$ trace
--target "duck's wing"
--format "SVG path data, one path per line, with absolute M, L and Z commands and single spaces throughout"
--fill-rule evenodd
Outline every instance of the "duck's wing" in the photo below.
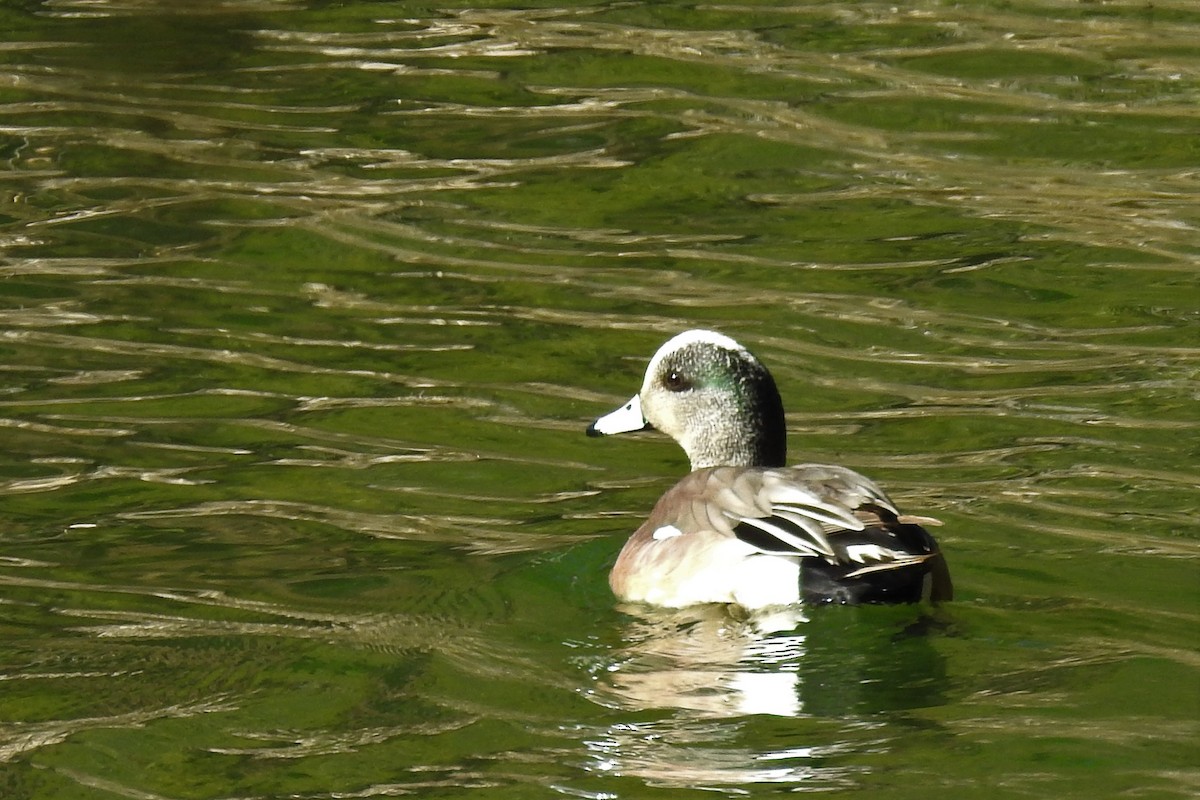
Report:
M 922 527 L 899 516 L 893 504 L 875 484 L 850 469 L 813 465 L 786 468 L 717 467 L 694 471 L 661 497 L 653 512 L 624 546 L 609 578 L 618 597 L 675 606 L 696 602 L 743 602 L 745 576 L 755 574 L 753 567 L 791 569 L 792 592 L 799 588 L 805 601 L 847 603 L 870 602 L 911 602 L 922 599 L 950 600 L 950 581 L 935 542 Z
M 850 469 L 825 465 L 802 465 L 790 468 L 743 470 L 722 476 L 723 468 L 715 470 L 712 478 L 724 486 L 710 497 L 730 521 L 733 535 L 761 552 L 818 558 L 830 564 L 848 567 L 842 577 L 851 578 L 873 572 L 918 564 L 937 553 L 936 543 L 917 525 L 904 523 L 894 505 L 876 484 Z

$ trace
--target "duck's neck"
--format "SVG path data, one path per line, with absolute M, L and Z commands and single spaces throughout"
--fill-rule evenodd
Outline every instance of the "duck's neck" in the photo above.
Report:
M 740 396 L 737 408 L 725 410 L 718 419 L 699 426 L 693 441 L 681 442 L 691 462 L 692 471 L 717 466 L 780 467 L 786 465 L 786 427 L 782 403 L 773 382 L 768 377 L 768 383 L 760 383 L 748 388 L 752 393 L 750 397 Z

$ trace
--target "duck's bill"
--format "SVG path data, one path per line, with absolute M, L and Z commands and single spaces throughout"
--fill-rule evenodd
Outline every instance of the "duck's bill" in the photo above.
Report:
M 639 396 L 635 395 L 629 402 L 614 411 L 595 420 L 587 429 L 587 435 L 592 436 L 608 435 L 643 430 L 650 427 L 643 415 Z

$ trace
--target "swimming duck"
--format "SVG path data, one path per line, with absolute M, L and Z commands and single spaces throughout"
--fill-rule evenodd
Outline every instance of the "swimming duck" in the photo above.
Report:
M 618 599 L 666 607 L 711 603 L 736 604 L 751 610 L 802 603 L 903 603 L 950 600 L 953 591 L 946 563 L 933 537 L 920 525 L 938 521 L 902 515 L 875 482 L 845 467 L 815 464 L 786 466 L 786 433 L 783 406 L 773 378 L 757 358 L 730 337 L 708 330 L 689 330 L 665 342 L 650 360 L 640 392 L 624 405 L 589 425 L 589 437 L 654 428 L 676 439 L 690 460 L 692 471 L 661 497 L 648 517 L 624 545 L 611 572 L 609 582 Z

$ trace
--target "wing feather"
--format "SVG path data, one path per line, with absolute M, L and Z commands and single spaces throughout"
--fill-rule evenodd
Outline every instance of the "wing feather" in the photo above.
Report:
M 777 516 L 769 517 L 747 517 L 737 518 L 737 523 L 734 527 L 734 532 L 739 538 L 766 552 L 784 552 L 798 555 L 830 558 L 834 557 L 834 551 L 820 528 L 796 523 Z M 761 536 L 758 532 L 765 533 L 766 537 Z

